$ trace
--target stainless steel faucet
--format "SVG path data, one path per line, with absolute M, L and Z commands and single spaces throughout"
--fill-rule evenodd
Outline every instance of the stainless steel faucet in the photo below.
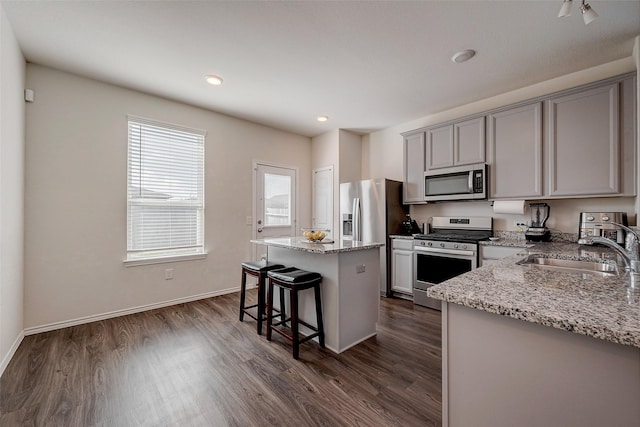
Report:
M 612 223 L 615 225 L 620 227 L 626 231 L 627 233 L 625 240 L 625 249 L 621 248 L 617 243 L 607 238 L 595 236 L 591 239 L 592 243 L 598 243 L 608 247 L 614 250 L 622 257 L 629 272 L 636 275 L 640 274 L 640 234 L 634 230 L 624 225 L 617 223 Z

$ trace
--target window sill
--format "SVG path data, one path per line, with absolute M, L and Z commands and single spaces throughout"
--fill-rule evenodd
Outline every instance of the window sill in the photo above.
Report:
M 207 258 L 208 253 L 204 253 L 188 254 L 149 258 L 128 259 L 123 261 L 124 267 L 131 267 L 145 265 L 168 263 L 175 262 L 205 259 Z

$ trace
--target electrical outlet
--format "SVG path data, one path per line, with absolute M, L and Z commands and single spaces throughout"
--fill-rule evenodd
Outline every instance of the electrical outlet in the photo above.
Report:
M 250 216 L 246 216 L 246 225 L 252 225 L 253 221 L 252 222 L 252 217 Z
M 356 266 L 356 273 L 364 273 L 366 269 L 365 264 L 361 264 Z
M 173 269 L 171 268 L 167 269 L 165 269 L 165 280 L 172 280 L 173 278 Z

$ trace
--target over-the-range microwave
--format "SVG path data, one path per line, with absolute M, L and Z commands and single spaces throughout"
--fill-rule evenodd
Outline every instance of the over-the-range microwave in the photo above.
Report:
M 453 167 L 437 170 L 425 171 L 424 176 L 425 201 L 430 202 L 441 201 L 464 200 L 478 200 L 487 199 L 487 165 L 483 163 Z

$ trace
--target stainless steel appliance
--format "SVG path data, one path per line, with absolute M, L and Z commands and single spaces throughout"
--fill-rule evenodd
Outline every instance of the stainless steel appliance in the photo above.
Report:
M 530 241 L 550 241 L 550 231 L 544 226 L 549 217 L 550 207 L 547 203 L 530 203 L 531 222 L 530 225 L 525 233 L 525 238 Z
M 425 189 L 425 201 L 429 202 L 440 201 L 463 200 L 481 200 L 487 198 L 487 166 L 483 163 L 454 167 L 438 170 L 425 171 L 424 175 Z
M 613 223 L 622 224 L 628 226 L 626 212 L 582 212 L 580 215 L 580 221 L 578 233 L 579 237 L 578 244 L 593 244 L 591 238 L 596 236 L 610 239 L 623 246 L 625 242 L 625 232 Z
M 427 297 L 426 291 L 430 287 L 449 279 L 477 268 L 478 264 L 478 241 L 489 239 L 492 234 L 492 217 L 432 217 L 430 234 L 414 235 L 414 303 L 440 310 L 440 301 Z
M 341 221 L 340 238 L 344 240 L 366 241 L 384 243 L 385 247 L 380 251 L 380 294 L 386 296 L 391 296 L 391 268 L 391 247 L 389 235 L 396 234 L 404 234 L 403 222 L 408 212 L 408 206 L 402 204 L 402 182 L 385 179 L 376 179 L 340 184 L 340 217 Z

